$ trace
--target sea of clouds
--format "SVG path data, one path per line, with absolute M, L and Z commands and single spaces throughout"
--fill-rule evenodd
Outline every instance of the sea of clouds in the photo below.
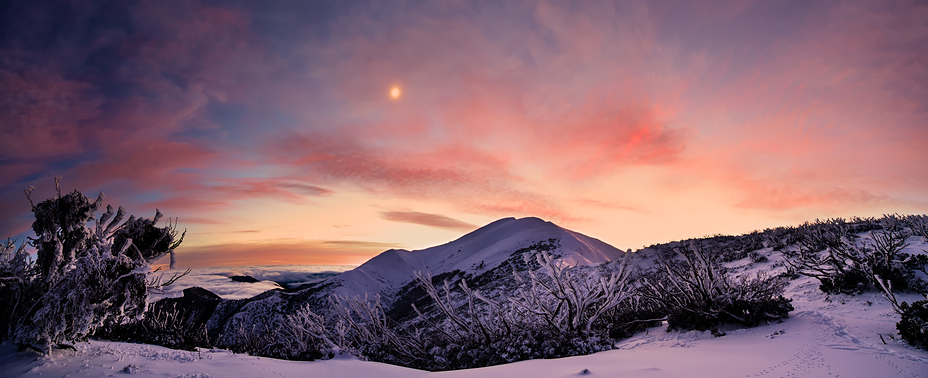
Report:
M 265 265 L 263 266 L 249 266 L 193 268 L 190 273 L 182 277 L 171 285 L 164 287 L 163 292 L 153 294 L 150 300 L 155 301 L 162 298 L 183 296 L 182 291 L 187 288 L 199 286 L 227 299 L 238 299 L 249 298 L 269 290 L 280 288 L 281 283 L 293 287 L 306 284 L 319 282 L 348 270 L 355 268 L 355 266 L 337 265 Z M 253 283 L 232 281 L 232 276 L 250 276 L 260 281 Z M 162 280 L 166 281 L 174 275 L 184 272 L 178 269 L 155 273 L 164 275 Z

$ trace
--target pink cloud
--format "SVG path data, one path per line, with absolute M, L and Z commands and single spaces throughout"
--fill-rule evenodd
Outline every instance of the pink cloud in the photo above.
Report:
M 710 59 L 710 65 L 739 64 L 741 58 L 752 65 L 739 69 L 708 71 L 703 81 L 716 84 L 691 89 L 688 108 L 704 123 L 724 124 L 724 128 L 704 128 L 714 137 L 695 141 L 703 150 L 693 150 L 701 164 L 684 166 L 741 193 L 733 202 L 737 207 L 780 211 L 791 209 L 809 212 L 888 207 L 921 211 L 924 207 L 915 188 L 928 186 L 928 176 L 920 166 L 920 161 L 928 161 L 928 135 L 924 128 L 928 113 L 928 103 L 912 83 L 928 80 L 928 56 L 924 47 L 928 42 L 928 28 L 920 20 L 928 16 L 928 7 L 909 2 L 886 4 L 859 2 L 817 4 L 813 15 L 762 47 L 733 43 L 728 54 L 717 54 Z M 753 34 L 752 25 L 743 27 L 748 38 Z
M 423 152 L 401 150 L 383 151 L 354 144 L 348 141 L 336 141 L 322 137 L 306 137 L 298 135 L 292 135 L 266 147 L 270 151 L 278 152 L 276 164 L 287 164 L 309 181 L 354 185 L 370 192 L 424 200 L 440 201 L 457 205 L 462 211 L 500 215 L 541 215 L 556 219 L 565 219 L 571 217 L 562 210 L 555 200 L 543 194 L 520 189 L 523 179 L 510 173 L 505 160 L 495 158 L 490 154 L 472 148 L 454 147 Z
M 897 199 L 884 195 L 877 195 L 861 189 L 827 188 L 810 188 L 797 185 L 772 185 L 766 183 L 744 190 L 746 196 L 734 205 L 739 208 L 779 211 L 788 211 L 817 212 L 821 214 L 842 214 L 847 215 L 849 209 L 869 214 L 874 208 L 884 212 L 893 212 L 899 209 L 914 209 L 918 211 L 928 211 L 928 202 L 909 201 Z
M 391 221 L 416 224 L 450 230 L 470 232 L 479 226 L 448 217 L 443 215 L 417 212 L 413 211 L 386 211 L 381 213 L 381 217 L 386 220 Z
M 627 166 L 668 164 L 679 158 L 690 136 L 686 130 L 666 123 L 668 111 L 650 103 L 638 89 L 643 83 L 634 76 L 649 63 L 645 57 L 649 42 L 629 33 L 635 26 L 617 28 L 607 15 L 572 10 L 544 4 L 524 6 L 529 15 L 525 21 L 536 23 L 560 43 L 556 49 L 544 37 L 514 27 L 498 34 L 488 34 L 463 12 L 438 9 L 437 13 L 413 12 L 404 15 L 403 22 L 376 33 L 367 33 L 366 26 L 376 27 L 379 19 L 357 9 L 349 21 L 336 23 L 341 43 L 327 45 L 318 52 L 322 64 L 316 74 L 330 78 L 332 94 L 353 107 L 333 110 L 344 113 L 340 123 L 322 126 L 313 133 L 286 134 L 262 149 L 269 162 L 292 168 L 309 181 L 335 185 L 350 184 L 378 194 L 454 203 L 463 211 L 510 215 L 535 215 L 558 219 L 579 218 L 565 210 L 555 194 L 536 191 L 524 173 L 527 164 L 552 180 L 587 180 L 608 175 Z M 400 85 L 405 90 L 402 99 L 392 102 L 385 96 L 390 85 Z M 590 74 L 571 74 L 567 66 L 589 64 Z M 306 125 L 318 125 L 316 118 L 306 118 Z M 609 71 L 618 72 L 601 79 L 595 76 Z
M 589 198 L 579 198 L 571 200 L 572 202 L 584 207 L 595 208 L 604 208 L 639 213 L 645 213 L 649 212 L 640 207 L 618 201 L 605 201 Z
M 559 127 L 550 127 L 548 133 L 544 136 L 547 140 L 547 149 L 555 152 L 550 160 L 561 160 L 565 162 L 563 170 L 555 173 L 575 179 L 584 179 L 609 174 L 618 168 L 641 165 L 663 165 L 671 163 L 680 157 L 685 148 L 688 137 L 686 129 L 671 128 L 657 118 L 653 109 L 633 107 L 622 108 L 621 104 L 611 104 L 592 101 L 585 106 L 559 122 Z M 556 166 L 558 162 L 548 162 Z
M 0 64 L 0 99 L 0 119 L 4 119 L 0 134 L 0 138 L 6 142 L 0 154 L 0 160 L 13 159 L 46 159 L 50 157 L 71 155 L 82 151 L 86 132 L 80 127 L 80 123 L 99 116 L 102 99 L 94 93 L 91 85 L 77 81 L 62 78 L 58 72 L 40 67 L 32 66 L 15 51 L 4 51 L 6 56 Z
M 235 222 L 219 221 L 208 218 L 189 215 L 230 209 L 236 206 L 236 203 L 250 200 L 271 198 L 296 203 L 305 203 L 312 197 L 326 196 L 332 194 L 331 190 L 311 185 L 299 183 L 291 179 L 279 179 L 275 178 L 262 180 L 248 179 L 223 179 L 208 183 L 197 183 L 185 188 L 176 187 L 168 197 L 140 204 L 146 208 L 157 208 L 170 215 L 180 217 L 185 223 L 204 224 L 231 224 Z

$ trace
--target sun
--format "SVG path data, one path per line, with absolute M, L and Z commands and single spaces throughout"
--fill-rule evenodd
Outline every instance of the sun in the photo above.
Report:
M 401 93 L 400 88 L 398 87 L 393 87 L 390 92 L 390 96 L 394 99 L 398 99 L 400 97 Z

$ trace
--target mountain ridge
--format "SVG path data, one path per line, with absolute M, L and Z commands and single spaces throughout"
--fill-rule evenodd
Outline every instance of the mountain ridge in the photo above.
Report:
M 344 296 L 350 296 L 380 293 L 388 303 L 395 292 L 414 280 L 412 271 L 427 271 L 435 276 L 456 271 L 471 275 L 498 267 L 509 259 L 513 252 L 546 241 L 556 240 L 557 244 L 550 252 L 569 265 L 589 265 L 614 260 L 622 256 L 625 252 L 600 240 L 535 217 L 517 218 L 509 217 L 497 220 L 447 243 L 419 250 L 390 249 L 379 254 L 358 267 L 330 278 L 322 283 L 329 287 L 332 293 Z

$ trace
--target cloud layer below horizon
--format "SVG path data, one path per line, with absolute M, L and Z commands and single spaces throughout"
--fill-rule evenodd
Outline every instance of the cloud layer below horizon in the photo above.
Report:
M 502 216 L 537 216 L 624 248 L 714 233 L 738 233 L 813 219 L 928 211 L 928 68 L 928 6 L 922 2 L 648 2 L 305 2 L 37 2 L 6 4 L 0 13 L 0 121 L 0 230 L 23 237 L 32 221 L 22 188 L 36 186 L 35 199 L 53 195 L 53 176 L 63 176 L 63 190 L 81 189 L 89 197 L 100 191 L 138 216 L 151 216 L 157 208 L 189 229 L 185 246 L 190 266 L 283 263 L 356 264 L 386 248 L 422 248 L 445 242 Z

